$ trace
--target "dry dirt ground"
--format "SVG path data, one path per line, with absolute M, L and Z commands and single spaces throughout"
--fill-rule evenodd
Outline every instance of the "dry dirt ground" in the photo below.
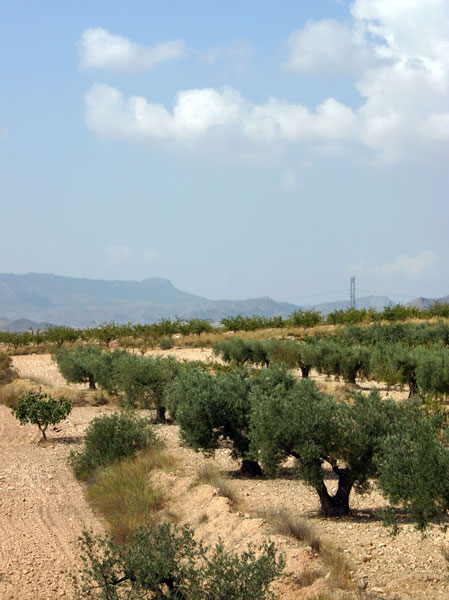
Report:
M 329 584 L 329 568 L 304 544 L 276 534 L 270 524 L 256 514 L 268 509 L 283 508 L 294 516 L 307 517 L 321 536 L 340 548 L 350 563 L 353 588 L 365 588 L 361 598 L 387 598 L 391 600 L 430 599 L 445 600 L 449 598 L 449 571 L 441 550 L 449 544 L 449 535 L 436 527 L 430 529 L 426 537 L 415 531 L 411 524 L 405 523 L 398 536 L 392 539 L 375 514 L 385 503 L 377 492 L 352 497 L 353 516 L 347 518 L 325 519 L 319 516 L 317 497 L 311 489 L 294 480 L 286 468 L 283 478 L 247 480 L 236 477 L 238 467 L 224 447 L 211 461 L 228 477 L 241 502 L 237 510 L 232 509 L 227 498 L 219 496 L 212 486 L 203 485 L 188 489 L 198 469 L 206 460 L 203 456 L 180 446 L 176 426 L 157 426 L 159 435 L 166 441 L 167 447 L 179 460 L 179 472 L 175 475 L 160 473 L 160 482 L 170 495 L 170 510 L 177 514 L 180 522 L 192 524 L 201 540 L 213 545 L 221 536 L 227 549 L 242 551 L 250 540 L 257 544 L 263 539 L 273 539 L 286 556 L 288 577 L 283 579 L 277 589 L 278 596 L 285 600 L 314 597 Z M 83 529 L 105 530 L 101 518 L 93 513 L 84 498 L 82 486 L 76 482 L 67 466 L 66 458 L 70 449 L 79 447 L 83 432 L 93 417 L 115 409 L 111 407 L 76 407 L 66 421 L 49 430 L 49 442 L 43 446 L 39 441 L 39 432 L 35 426 L 20 426 L 5 406 L 0 406 L 0 599 L 35 600 L 58 598 L 73 598 L 71 576 L 79 567 L 77 539 Z M 60 386 L 64 383 L 49 355 L 14 356 L 14 365 L 22 377 L 37 378 L 39 382 Z M 184 349 L 178 352 L 172 350 L 159 353 L 180 355 L 184 359 L 210 359 L 210 350 Z M 345 593 L 334 589 L 328 597 L 338 599 Z M 339 385 L 323 381 L 322 385 Z

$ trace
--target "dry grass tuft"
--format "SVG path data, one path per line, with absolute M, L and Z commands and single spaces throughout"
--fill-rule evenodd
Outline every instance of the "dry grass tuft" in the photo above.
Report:
M 331 577 L 334 583 L 340 587 L 345 589 L 351 586 L 350 565 L 342 551 L 328 541 L 322 539 L 306 518 L 292 516 L 284 509 L 274 509 L 264 512 L 260 515 L 273 525 L 280 534 L 288 536 L 309 545 L 313 552 L 318 553 L 325 565 L 329 568 Z
M 319 553 L 323 561 L 330 570 L 331 576 L 335 583 L 342 588 L 348 588 L 351 584 L 351 578 L 350 574 L 351 568 L 348 560 L 341 550 L 328 541 L 323 541 L 321 545 Z
M 229 481 L 221 475 L 216 466 L 211 463 L 207 463 L 198 469 L 196 477 L 192 483 L 192 487 L 196 485 L 206 484 L 215 487 L 220 496 L 228 498 L 232 507 L 236 508 L 241 504 L 240 499 L 237 493 Z
M 314 553 L 319 553 L 321 548 L 322 542 L 314 527 L 305 518 L 293 516 L 284 509 L 274 509 L 264 512 L 262 516 L 274 526 L 280 534 L 291 537 L 297 540 L 305 543 L 310 546 Z
M 14 382 L 0 387 L 0 403 L 10 408 L 14 408 L 16 406 L 19 399 L 25 393 L 17 383 L 18 382 Z
M 58 397 L 63 396 L 70 399 L 74 406 L 100 406 L 111 403 L 111 399 L 101 391 L 94 391 L 79 389 L 67 386 L 63 386 L 55 387 L 47 383 L 45 379 L 37 377 L 15 379 L 12 383 L 0 387 L 0 404 L 4 404 L 12 408 L 17 404 L 18 399 L 30 391 L 41 391 L 54 397 Z
M 148 451 L 130 459 L 126 459 L 107 468 L 89 488 L 87 495 L 93 506 L 101 512 L 111 526 L 116 537 L 123 542 L 130 537 L 139 525 L 154 524 L 158 523 L 158 512 L 164 508 L 166 498 L 162 489 L 150 482 L 150 472 L 156 469 L 161 469 L 165 471 L 174 471 L 177 466 L 177 460 L 160 449 L 152 449 Z

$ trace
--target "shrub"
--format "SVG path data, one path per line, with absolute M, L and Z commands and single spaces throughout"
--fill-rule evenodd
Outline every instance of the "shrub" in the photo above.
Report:
M 48 425 L 54 425 L 65 419 L 72 410 L 72 404 L 70 400 L 64 397 L 60 397 L 56 399 L 47 394 L 39 392 L 30 392 L 18 400 L 17 406 L 12 409 L 12 414 L 19 420 L 21 425 L 28 423 L 36 424 L 41 432 L 44 440 L 47 440 L 46 433 Z
M 270 584 L 283 571 L 284 559 L 278 555 L 274 545 L 266 543 L 255 551 L 250 548 L 240 556 L 227 553 L 220 542 L 210 553 L 202 544 L 195 541 L 192 529 L 172 527 L 168 524 L 162 524 L 154 529 L 148 526 L 137 530 L 126 547 L 119 546 L 111 536 L 94 536 L 85 531 L 80 539 L 81 557 L 85 566 L 78 584 L 78 596 L 88 599 L 107 598 L 111 600 L 127 599 L 174 598 L 189 600 L 262 600 L 274 597 L 269 590 Z
M 128 412 L 121 412 L 95 418 L 91 421 L 85 435 L 84 448 L 79 452 L 71 452 L 69 456 L 69 462 L 77 478 L 85 478 L 93 473 L 97 468 L 106 466 L 118 460 L 135 455 L 139 451 L 159 443 L 148 421 Z
M 11 357 L 4 352 L 0 352 L 0 385 L 2 385 L 10 383 L 18 376 L 12 367 L 12 361 Z
M 165 338 L 161 338 L 159 345 L 162 350 L 168 350 L 173 348 L 174 344 L 173 338 L 169 337 L 163 337 Z

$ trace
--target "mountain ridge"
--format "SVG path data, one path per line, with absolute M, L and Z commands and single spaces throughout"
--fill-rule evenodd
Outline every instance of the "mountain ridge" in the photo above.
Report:
M 335 310 L 346 310 L 349 306 L 348 300 L 301 306 L 286 302 L 278 302 L 267 296 L 240 300 L 212 300 L 176 288 L 168 278 L 146 278 L 141 281 L 127 280 L 111 280 L 80 278 L 43 273 L 29 273 L 21 275 L 10 273 L 0 273 L 0 328 L 14 327 L 14 320 L 28 319 L 40 325 L 44 323 L 61 324 L 77 327 L 84 327 L 108 321 L 151 323 L 161 319 L 178 317 L 188 319 L 196 317 L 218 322 L 225 317 L 238 315 L 249 316 L 257 315 L 268 317 L 280 315 L 284 317 L 299 309 L 314 309 L 326 315 Z M 386 296 L 369 296 L 356 299 L 356 308 L 373 308 L 380 310 L 394 302 Z M 434 300 L 418 297 L 407 305 L 417 302 L 430 305 Z M 439 300 L 449 301 L 449 295 Z

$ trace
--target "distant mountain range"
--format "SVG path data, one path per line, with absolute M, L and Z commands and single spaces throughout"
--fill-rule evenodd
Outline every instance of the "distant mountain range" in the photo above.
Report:
M 177 289 L 168 279 L 151 278 L 140 281 L 117 281 L 94 280 L 43 274 L 30 273 L 25 275 L 0 274 L 0 330 L 22 331 L 31 328 L 44 328 L 46 323 L 83 327 L 108 321 L 150 323 L 165 318 L 173 318 L 177 315 L 185 319 L 196 317 L 218 322 L 224 317 L 240 314 L 244 316 L 260 315 L 268 317 L 278 315 L 287 316 L 299 308 L 314 308 L 325 315 L 337 309 L 346 309 L 349 305 L 348 301 L 329 302 L 312 306 L 299 306 L 284 302 L 277 302 L 268 297 L 240 300 L 212 300 Z M 357 308 L 373 307 L 378 310 L 395 303 L 385 296 L 370 296 L 356 300 Z M 412 302 L 428 302 L 422 298 Z
M 420 309 L 426 309 L 430 308 L 433 303 L 437 301 L 443 304 L 449 304 L 449 295 L 440 298 L 432 299 L 421 297 L 419 297 L 407 303 L 406 306 L 416 307 Z

